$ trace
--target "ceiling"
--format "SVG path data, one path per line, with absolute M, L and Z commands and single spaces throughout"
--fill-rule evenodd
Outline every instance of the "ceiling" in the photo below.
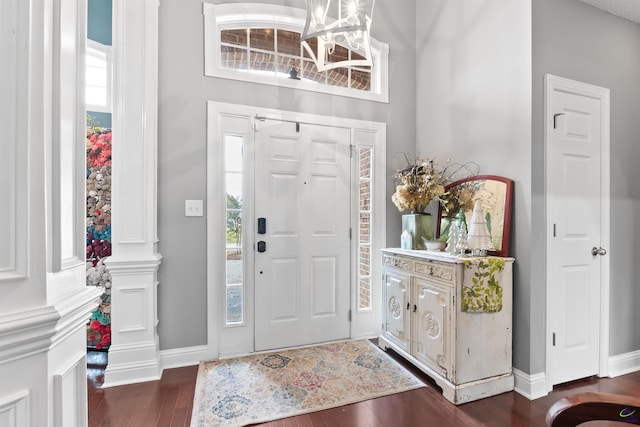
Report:
M 640 0 L 582 0 L 583 2 L 591 5 L 615 15 L 640 24 Z

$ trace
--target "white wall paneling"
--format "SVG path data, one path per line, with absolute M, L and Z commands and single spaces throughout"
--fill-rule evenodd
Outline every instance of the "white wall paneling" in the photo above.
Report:
M 54 407 L 54 376 L 67 372 L 66 378 L 76 377 L 75 385 L 61 381 L 62 390 L 73 390 L 73 405 L 83 406 L 87 403 L 84 355 L 86 351 L 86 321 L 97 304 L 99 290 L 86 287 L 84 260 L 85 243 L 84 194 L 86 161 L 84 157 L 84 63 L 86 28 L 86 0 L 47 0 L 43 2 L 9 0 L 0 2 L 0 56 L 4 59 L 0 71 L 0 126 L 3 130 L 3 153 L 0 159 L 0 336 L 0 426 L 53 426 L 59 408 Z M 79 409 L 72 421 L 64 425 L 86 426 L 86 412 Z
M 8 362 L 18 359 L 45 352 L 48 348 L 55 331 L 55 326 L 59 318 L 59 314 L 51 307 L 43 307 L 30 310 L 25 310 L 18 313 L 8 315 L 0 316 L 0 374 L 2 371 L 2 367 L 1 363 Z
M 75 358 L 76 362 L 63 373 L 54 375 L 53 379 L 54 415 L 54 427 L 77 426 L 87 425 L 86 380 L 86 353 L 81 353 Z
M 16 427 L 28 425 L 29 421 L 28 411 L 29 409 L 29 392 L 26 390 L 5 398 L 0 397 L 0 425 L 7 427 Z
M 117 261 L 108 263 L 112 278 L 112 344 L 109 351 L 109 364 L 105 373 L 105 387 L 149 380 L 159 379 L 162 371 L 160 362 L 159 343 L 157 333 L 157 313 L 156 306 L 157 284 L 157 271 L 161 259 L 159 255 L 144 261 L 140 260 L 135 262 Z
M 112 277 L 112 343 L 109 353 L 109 364 L 106 370 L 104 386 L 131 383 L 159 378 L 162 372 L 157 331 L 157 271 L 162 257 L 156 253 L 157 237 L 156 233 L 157 165 L 157 120 L 158 0 L 113 0 L 113 145 L 112 168 L 112 256 L 105 261 Z
M 26 55 L 22 54 L 25 50 L 27 38 L 15 30 L 19 23 L 19 2 L 15 0 L 8 0 L 0 3 L 0 55 L 3 59 L 3 65 L 0 69 L 0 129 L 3 129 L 3 154 L 0 158 L 0 195 L 0 281 L 25 278 L 27 265 L 27 193 L 25 190 L 27 185 L 27 148 L 23 140 L 25 130 L 24 123 L 26 119 L 25 99 L 26 83 Z
M 52 96 L 53 100 L 51 169 L 52 175 L 51 187 L 52 231 L 52 268 L 54 272 L 84 264 L 85 240 L 85 227 L 84 220 L 86 207 L 84 195 L 86 183 L 85 135 L 84 65 L 86 33 L 86 0 L 55 0 L 53 4 L 53 75 Z

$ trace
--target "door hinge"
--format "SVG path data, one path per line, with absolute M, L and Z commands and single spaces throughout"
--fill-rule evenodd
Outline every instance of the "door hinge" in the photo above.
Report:
M 556 237 L 556 225 L 554 222 L 553 227 L 553 237 Z
M 352 240 L 352 228 L 349 228 L 349 240 Z
M 552 345 L 555 346 L 556 346 L 556 334 L 554 331 L 552 334 Z
M 354 145 L 350 145 L 350 158 L 353 158 L 353 152 L 355 151 L 355 147 Z
M 252 122 L 253 131 L 256 132 L 259 130 L 258 127 L 258 120 L 257 118 L 253 118 L 253 124 Z
M 352 310 L 349 310 L 348 313 L 348 321 L 351 322 L 352 320 Z
M 567 114 L 565 113 L 557 113 L 553 115 L 553 128 L 556 129 L 557 127 L 557 117 L 563 115 Z

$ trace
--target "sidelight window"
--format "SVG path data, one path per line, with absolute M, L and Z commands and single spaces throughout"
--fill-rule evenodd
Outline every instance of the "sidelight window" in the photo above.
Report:
M 358 149 L 359 191 L 358 258 L 358 266 L 357 281 L 358 285 L 357 300 L 358 310 L 366 310 L 372 308 L 372 278 L 371 261 L 372 239 L 372 200 L 373 156 L 373 147 L 361 146 Z
M 240 136 L 226 135 L 224 139 L 225 157 L 226 218 L 226 294 L 225 308 L 227 324 L 238 324 L 244 322 L 244 284 L 243 231 L 243 193 L 242 189 L 243 175 L 243 146 L 244 138 Z

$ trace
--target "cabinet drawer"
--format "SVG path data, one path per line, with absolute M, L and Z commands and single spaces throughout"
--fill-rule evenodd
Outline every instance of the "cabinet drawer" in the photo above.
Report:
M 420 275 L 424 277 L 433 278 L 438 279 L 453 284 L 455 281 L 455 270 L 454 266 L 428 261 L 415 261 L 413 268 L 413 273 Z
M 414 270 L 413 269 L 414 261 L 406 258 L 387 255 L 383 255 L 383 264 L 387 267 L 391 267 L 406 271 L 410 273 Z

